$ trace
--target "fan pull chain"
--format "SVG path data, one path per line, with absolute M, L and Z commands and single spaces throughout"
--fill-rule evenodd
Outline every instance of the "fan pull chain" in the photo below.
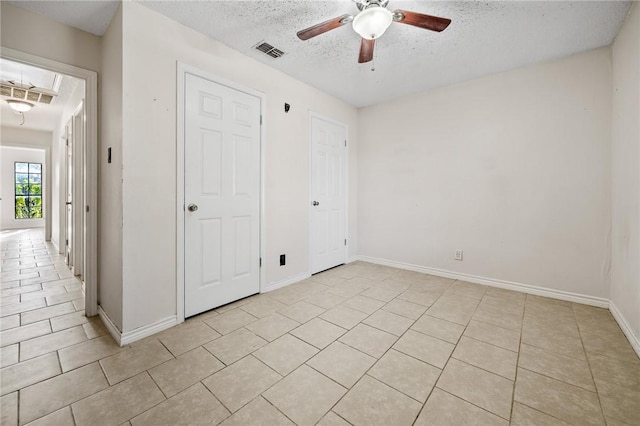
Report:
M 372 59 L 372 63 L 371 70 L 373 73 L 375 70 L 375 59 Z

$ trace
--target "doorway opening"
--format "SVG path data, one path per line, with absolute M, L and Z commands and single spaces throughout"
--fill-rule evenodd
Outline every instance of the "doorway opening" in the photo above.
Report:
M 87 316 L 97 315 L 97 73 L 73 66 L 11 49 L 3 48 L 0 55 L 1 73 L 2 145 L 45 150 L 45 158 L 41 178 L 44 183 L 41 188 L 43 192 L 41 199 L 45 241 L 51 241 L 66 258 L 73 275 L 79 276 L 85 285 L 85 312 Z M 38 201 L 36 184 L 37 176 L 34 172 L 33 180 L 28 174 L 29 203 L 35 208 Z M 10 108 L 8 100 L 16 100 L 28 105 L 26 110 L 19 113 Z

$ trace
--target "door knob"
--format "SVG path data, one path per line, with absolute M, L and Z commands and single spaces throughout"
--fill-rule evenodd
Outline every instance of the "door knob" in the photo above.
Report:
M 315 201 L 313 201 L 312 205 L 314 206 L 318 206 L 319 204 L 319 202 Z
M 187 208 L 190 212 L 194 212 L 198 210 L 198 206 L 194 204 L 189 204 Z

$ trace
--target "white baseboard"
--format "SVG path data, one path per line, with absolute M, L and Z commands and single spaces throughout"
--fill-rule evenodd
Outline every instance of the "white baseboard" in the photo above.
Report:
M 60 250 L 58 242 L 52 238 L 50 241 L 53 245 L 58 253 L 60 252 Z
M 149 324 L 145 325 L 128 332 L 123 332 L 121 335 L 120 344 L 121 346 L 132 343 L 143 338 L 154 334 L 174 326 L 178 324 L 177 315 L 173 315 Z
M 104 311 L 101 306 L 98 306 L 98 314 L 112 336 L 121 347 L 174 326 L 178 324 L 176 315 L 171 316 L 147 325 L 140 327 L 128 332 L 121 332 Z
M 271 283 L 262 288 L 260 292 L 268 292 L 299 282 L 312 276 L 309 272 L 305 272 L 295 276 L 279 281 Z M 359 260 L 359 256 L 352 256 L 346 260 L 345 265 Z
M 467 281 L 468 282 L 517 291 L 540 296 L 605 308 L 609 308 L 609 299 L 541 287 L 520 283 L 507 281 L 438 269 L 372 257 L 366 256 L 358 256 L 359 260 L 366 262 L 388 266 L 442 277 Z
M 613 301 L 609 301 L 609 309 L 614 318 L 629 341 L 636 354 L 640 357 L 640 337 L 635 335 L 633 331 Z
M 122 347 L 121 340 L 121 332 L 117 327 L 112 321 L 99 304 L 98 309 L 98 314 L 106 328 L 117 343 Z
M 283 280 L 271 283 L 261 289 L 261 292 L 268 292 L 290 285 L 308 278 L 312 275 L 307 272 L 291 277 L 287 278 Z

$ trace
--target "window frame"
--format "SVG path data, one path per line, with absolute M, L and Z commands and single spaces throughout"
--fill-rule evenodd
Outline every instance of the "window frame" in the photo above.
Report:
M 37 219 L 44 219 L 44 208 L 42 200 L 43 198 L 43 163 L 24 161 L 14 161 L 14 220 Z M 40 194 L 31 194 L 31 176 L 40 176 Z M 18 185 L 23 183 L 18 182 L 18 174 L 23 175 L 27 175 L 27 192 L 17 193 L 17 189 Z M 18 212 L 17 205 L 18 197 L 24 198 L 27 215 L 26 217 L 18 217 Z M 32 210 L 31 199 L 40 199 L 40 215 L 36 217 L 32 216 Z M 18 172 L 17 168 L 17 164 L 27 164 L 27 172 Z M 31 165 L 38 165 L 40 169 L 39 173 L 31 172 Z

